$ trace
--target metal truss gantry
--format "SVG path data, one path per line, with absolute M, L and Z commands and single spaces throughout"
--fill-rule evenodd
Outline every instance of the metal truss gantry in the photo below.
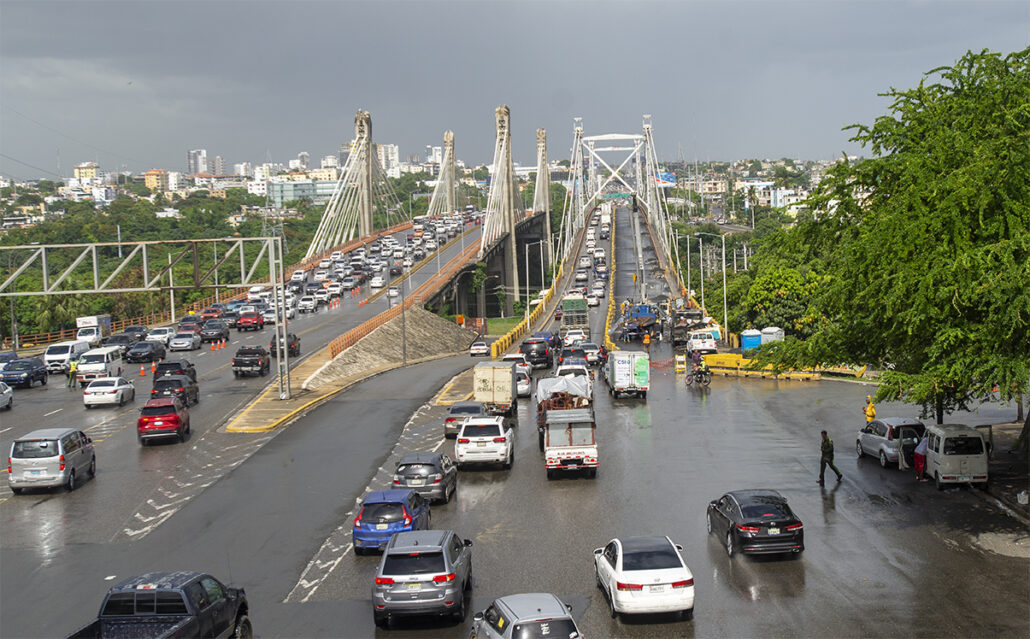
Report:
M 454 133 L 448 129 L 444 134 L 443 156 L 437 181 L 434 188 L 427 215 L 437 216 L 445 213 L 449 214 L 455 212 L 457 199 L 456 195 L 457 185 L 454 145 Z
M 508 297 L 509 302 L 519 300 L 519 283 L 516 258 L 515 226 L 518 221 L 525 217 L 525 210 L 516 183 L 511 150 L 510 109 L 506 106 L 499 106 L 495 111 L 496 138 L 487 208 L 480 248 L 478 256 L 482 258 L 488 248 L 498 239 L 507 235 L 504 263 L 505 274 L 508 279 L 505 286 L 513 297 Z
M 371 234 L 375 227 L 375 213 L 385 215 L 384 227 L 390 225 L 392 216 L 400 219 L 403 215 L 403 210 L 380 164 L 372 142 L 372 130 L 371 117 L 368 111 L 359 110 L 355 117 L 355 137 L 351 145 L 349 154 L 333 193 L 326 205 L 320 222 L 305 257 L 310 257 L 349 241 L 355 237 L 364 237 Z
M 286 320 L 283 299 L 283 249 L 281 236 L 280 237 L 136 241 L 72 244 L 0 246 L 0 297 L 14 297 L 152 292 L 204 289 L 236 289 L 260 285 L 270 286 L 272 294 L 272 306 L 276 312 L 275 328 L 280 399 L 290 398 L 288 352 L 285 348 Z

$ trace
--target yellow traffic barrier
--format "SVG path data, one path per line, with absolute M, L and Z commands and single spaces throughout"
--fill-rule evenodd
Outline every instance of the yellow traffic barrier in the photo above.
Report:
M 676 355 L 675 357 L 674 372 L 679 373 L 686 372 L 687 368 L 687 360 L 686 355 Z

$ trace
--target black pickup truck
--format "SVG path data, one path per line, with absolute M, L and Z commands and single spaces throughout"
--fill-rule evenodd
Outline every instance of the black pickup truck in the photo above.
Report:
M 268 374 L 270 370 L 270 358 L 268 352 L 263 347 L 257 346 L 250 347 L 242 347 L 238 349 L 232 360 L 232 369 L 235 377 L 248 374 L 255 374 L 263 376 Z
M 286 337 L 284 348 L 288 348 L 288 357 L 295 357 L 300 355 L 300 339 L 296 334 L 288 333 Z M 269 346 L 270 355 L 273 357 L 277 357 L 277 351 L 275 347 L 275 341 L 274 337 Z
M 70 635 L 67 639 L 168 639 L 194 637 L 233 637 L 237 639 L 253 639 L 253 629 L 248 616 L 249 608 L 244 589 L 225 586 L 211 575 L 190 571 L 173 572 L 153 572 L 128 579 L 111 588 L 102 604 L 98 618 Z

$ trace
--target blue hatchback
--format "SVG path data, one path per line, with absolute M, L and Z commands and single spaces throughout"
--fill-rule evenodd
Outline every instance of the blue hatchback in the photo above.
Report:
M 367 550 L 383 550 L 394 533 L 429 529 L 431 519 L 429 502 L 413 490 L 408 489 L 373 491 L 365 498 L 354 521 L 352 532 L 352 537 L 355 554 L 361 554 Z

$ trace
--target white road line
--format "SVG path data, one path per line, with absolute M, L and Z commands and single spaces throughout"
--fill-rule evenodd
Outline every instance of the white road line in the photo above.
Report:
M 442 439 L 441 439 L 439 443 L 432 449 L 432 452 L 437 452 L 441 446 L 443 446 L 446 442 L 446 438 Z
M 53 415 L 63 410 L 63 408 L 58 408 L 60 409 L 57 409 L 48 413 L 46 413 L 42 416 L 48 416 Z
M 0 428 L 0 433 L 6 432 L 13 429 L 13 427 L 7 427 L 9 428 L 1 429 Z

